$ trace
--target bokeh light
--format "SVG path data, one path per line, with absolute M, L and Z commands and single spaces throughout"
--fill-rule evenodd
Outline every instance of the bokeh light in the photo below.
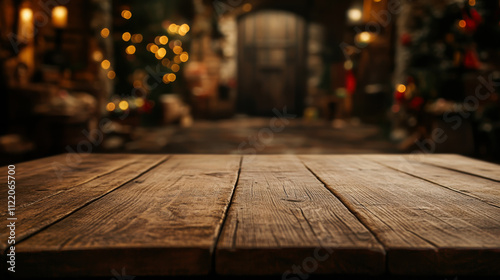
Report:
M 118 106 L 120 109 L 124 111 L 128 109 L 129 107 L 129 105 L 127 101 L 123 100 L 121 101 L 120 102 Z
M 132 45 L 128 46 L 126 49 L 126 53 L 130 55 L 135 53 L 136 51 L 136 47 Z
M 101 67 L 104 69 L 109 69 L 111 65 L 110 61 L 108 60 L 103 60 L 101 63 Z
M 109 36 L 110 32 L 111 31 L 107 28 L 103 28 L 100 33 L 102 38 L 107 38 Z
M 123 18 L 128 20 L 129 19 L 132 17 L 132 13 L 128 10 L 123 10 L 121 13 L 121 15 Z
M 123 42 L 124 41 L 129 41 L 131 38 L 131 34 L 128 32 L 124 32 L 122 35 Z
M 112 70 L 107 73 L 107 77 L 112 80 L 115 79 L 116 75 L 115 71 Z

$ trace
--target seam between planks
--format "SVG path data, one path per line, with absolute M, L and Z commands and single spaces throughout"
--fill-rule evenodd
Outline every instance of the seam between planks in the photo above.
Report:
M 229 202 L 225 211 L 222 218 L 222 222 L 220 226 L 216 235 L 215 241 L 210 249 L 210 253 L 212 257 L 211 260 L 211 270 L 210 274 L 215 275 L 216 273 L 216 249 L 218 245 L 223 229 L 228 218 L 228 214 L 230 210 L 230 208 L 233 202 L 235 193 L 236 193 L 236 189 L 238 185 L 242 168 L 243 156 L 243 154 L 240 158 L 239 166 L 237 176 L 230 198 Z
M 358 216 L 355 210 L 350 207 L 344 200 L 344 199 L 337 195 L 335 191 L 334 192 L 332 187 L 332 189 L 328 188 L 326 182 L 325 182 L 310 168 L 307 165 L 302 159 L 299 159 L 304 166 L 333 196 L 337 198 L 356 219 L 373 235 L 375 239 L 382 247 L 384 251 L 384 258 L 385 270 L 386 274 L 389 271 L 388 268 L 387 249 L 383 242 L 380 240 L 378 236 L 374 233 L 370 227 L 366 225 L 362 218 L 363 217 Z
M 429 166 L 438 167 L 444 169 L 450 170 L 456 172 L 468 175 L 485 179 L 495 182 L 500 183 L 500 180 L 498 180 L 480 175 L 478 174 L 468 172 L 461 170 L 436 164 L 433 163 L 417 161 L 419 163 L 424 164 Z
M 170 155 L 163 158 L 163 159 L 159 160 L 143 172 L 121 184 L 115 188 L 99 196 L 94 198 L 80 206 L 76 208 L 72 211 L 64 216 L 50 223 L 36 231 L 23 237 L 18 238 L 16 241 L 16 245 L 22 242 L 43 231 L 53 225 L 67 218 L 73 214 L 91 204 L 115 191 L 119 189 L 125 185 L 145 174 L 151 170 L 162 164 L 172 157 Z M 9 246 L 7 246 L 2 255 L 5 256 L 8 252 Z M 95 179 L 100 176 L 93 178 Z M 86 182 L 90 182 L 90 180 Z
M 20 209 L 28 207 L 34 204 L 58 195 L 65 192 L 69 191 L 79 186 L 90 182 L 112 173 L 116 171 L 124 168 L 131 163 L 125 163 L 123 165 L 111 170 L 107 172 L 105 172 L 90 178 L 90 179 L 76 183 L 76 184 L 64 189 L 58 191 L 52 194 L 43 197 L 29 203 L 24 204 L 18 207 Z M 6 214 L 9 212 L 7 211 L 5 212 L 0 214 Z
M 406 172 L 392 167 L 391 166 L 381 162 L 374 160 L 370 159 L 366 159 L 368 160 L 396 171 L 422 180 L 433 184 L 438 186 L 452 191 L 468 197 L 473 198 L 483 203 L 485 203 L 491 206 L 496 208 L 500 208 L 499 206 L 491 203 L 473 195 L 468 194 L 459 190 L 449 187 L 433 181 L 429 179 L 423 178 L 417 175 Z M 465 174 L 472 175 L 465 172 L 461 172 L 456 170 L 443 167 L 436 165 L 431 165 L 438 168 L 449 170 L 463 174 Z M 475 176 L 478 177 L 484 178 L 485 177 L 479 176 Z
M 386 254 L 388 250 L 384 244 L 378 237 L 371 229 L 371 228 L 364 223 L 362 217 L 357 215 L 355 210 L 350 207 L 344 200 L 343 198 L 336 194 L 336 192 L 329 188 L 328 188 L 326 183 L 322 179 L 317 176 L 315 172 L 311 169 L 303 162 L 303 163 L 306 167 L 329 191 L 342 202 L 347 209 L 365 226 L 376 239 L 383 247 Z M 438 250 L 440 249 L 434 244 L 433 243 L 421 238 L 424 241 L 430 245 Z M 382 222 L 387 225 L 386 223 L 376 216 L 374 215 L 378 219 Z M 383 166 L 383 165 L 377 162 L 371 161 L 375 163 Z M 386 259 L 386 261 L 386 266 L 388 263 Z M 420 179 L 422 178 L 416 177 Z M 369 212 L 371 211 L 367 209 Z

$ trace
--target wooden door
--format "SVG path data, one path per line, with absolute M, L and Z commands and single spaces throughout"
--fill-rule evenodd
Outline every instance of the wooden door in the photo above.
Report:
M 274 109 L 282 110 L 286 106 L 287 112 L 300 113 L 302 109 L 305 84 L 305 65 L 304 61 L 305 45 L 305 22 L 303 18 L 291 12 L 272 10 L 266 10 L 253 13 L 241 18 L 238 24 L 238 45 L 239 65 L 238 69 L 239 85 L 238 105 L 239 111 L 255 115 L 272 115 Z

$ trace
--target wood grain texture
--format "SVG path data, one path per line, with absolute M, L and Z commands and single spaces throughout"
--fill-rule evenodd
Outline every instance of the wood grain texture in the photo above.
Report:
M 64 154 L 56 156 L 19 164 L 16 165 L 16 208 L 20 209 L 51 196 L 90 181 L 114 171 L 130 163 L 134 162 L 134 155 L 114 154 Z M 7 196 L 0 196 L 0 205 L 7 205 Z M 6 171 L 0 176 L 0 180 L 6 180 Z M 0 212 L 5 214 L 8 209 L 2 208 Z
M 157 155 L 134 155 L 134 156 L 115 163 L 112 162 L 108 167 L 115 168 L 111 173 L 98 173 L 98 175 L 91 173 L 83 174 L 79 173 L 82 182 L 87 181 L 76 185 L 71 185 L 70 182 L 62 182 L 61 185 L 48 184 L 53 187 L 50 192 L 29 203 L 25 201 L 26 197 L 21 193 L 27 193 L 28 188 L 36 194 L 39 189 L 48 187 L 45 185 L 28 185 L 22 184 L 30 180 L 23 180 L 24 167 L 20 166 L 17 170 L 23 170 L 19 176 L 18 187 L 16 190 L 20 190 L 21 195 L 17 195 L 19 205 L 15 215 L 18 221 L 16 228 L 16 241 L 19 242 L 49 225 L 69 215 L 80 208 L 103 196 L 142 174 L 163 161 L 168 157 Z M 0 247 L 3 253 L 7 246 L 7 238 L 10 233 L 3 230 L 0 233 Z M 50 179 L 51 173 L 38 174 L 41 182 Z M 99 158 L 101 162 L 108 159 L 109 155 L 93 155 L 92 157 Z M 6 213 L 0 213 L 0 219 L 6 220 L 8 216 Z M 103 166 L 102 170 L 107 170 Z
M 388 272 L 392 274 L 463 275 L 471 274 L 478 275 L 500 275 L 500 209 L 473 198 L 403 173 L 398 172 L 359 156 L 300 156 L 303 161 L 356 215 L 377 237 L 384 245 L 387 251 Z
M 318 273 L 351 273 L 376 274 L 383 273 L 385 266 L 385 251 L 375 238 L 337 198 L 309 172 L 296 156 L 280 155 L 262 156 L 245 156 L 242 165 L 241 173 L 234 197 L 217 246 L 216 255 L 216 272 L 222 274 L 242 275 L 277 274 L 288 277 L 297 267 L 301 274 Z
M 469 174 L 476 176 L 481 177 L 500 182 L 500 170 L 499 165 L 474 159 L 459 155 L 451 154 L 427 154 L 423 155 L 419 155 L 407 156 L 408 160 L 419 161 L 423 163 L 446 168 Z
M 411 168 L 406 168 L 399 164 L 402 160 L 405 160 L 403 156 L 393 155 L 395 156 L 373 155 L 367 155 L 363 157 L 372 160 L 390 168 L 418 177 L 441 186 L 480 200 L 494 206 L 500 208 L 500 182 L 495 181 L 463 173 L 440 167 L 425 164 L 418 162 L 411 162 Z M 499 173 L 500 171 L 500 166 L 496 166 Z
M 121 187 L 41 232 L 27 239 L 16 246 L 18 253 L 18 267 L 31 267 L 16 274 L 22 276 L 112 276 L 112 270 L 120 271 L 125 268 L 128 275 L 180 275 L 205 274 L 209 272 L 212 252 L 238 176 L 240 156 L 186 155 L 176 155 L 145 174 Z

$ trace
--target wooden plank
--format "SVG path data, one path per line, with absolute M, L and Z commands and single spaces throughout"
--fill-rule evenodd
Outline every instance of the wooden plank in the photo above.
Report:
M 377 237 L 384 245 L 387 251 L 388 272 L 396 274 L 463 275 L 469 274 L 480 275 L 500 275 L 500 209 L 478 200 L 403 173 L 398 172 L 358 156 L 300 156 L 304 162 L 357 216 Z
M 228 275 L 243 275 L 281 274 L 286 278 L 298 267 L 302 274 L 317 273 L 345 273 L 380 274 L 385 270 L 385 252 L 373 235 L 364 227 L 348 209 L 309 172 L 296 156 L 286 155 L 244 156 L 241 173 L 232 203 L 217 246 L 216 255 L 216 273 Z
M 88 181 L 75 186 L 71 185 L 62 185 L 66 188 L 62 189 L 56 185 L 48 185 L 57 186 L 58 191 L 47 194 L 30 203 L 25 203 L 23 195 L 16 195 L 21 206 L 17 209 L 15 216 L 19 222 L 16 223 L 16 241 L 19 242 L 55 222 L 69 215 L 82 207 L 103 196 L 140 175 L 165 160 L 168 157 L 157 155 L 135 155 L 130 157 L 130 160 L 122 160 L 121 164 L 111 162 L 110 166 L 118 167 L 112 172 L 107 174 L 103 173 L 95 178 L 95 174 L 89 173 L 84 175 L 80 174 L 82 181 L 92 178 Z M 31 187 L 31 191 L 36 193 L 41 188 L 47 187 L 43 185 L 37 186 L 23 185 L 22 175 L 18 175 L 19 180 L 16 191 L 23 193 L 27 193 L 27 189 Z M 2 231 L 0 234 L 0 246 L 3 255 L 5 249 L 10 246 L 7 242 L 7 237 L 11 233 Z M 108 157 L 105 155 L 92 155 L 92 157 L 97 158 L 104 163 Z M 47 176 L 49 178 L 40 178 L 40 181 L 50 179 L 50 173 L 37 175 L 41 177 Z M 0 219 L 5 220 L 9 217 L 7 213 L 0 213 Z M 21 165 L 17 170 L 24 170 Z
M 143 175 L 17 245 L 18 267 L 30 267 L 21 271 L 15 275 L 52 277 L 59 276 L 112 276 L 112 270 L 120 271 L 124 267 L 129 275 L 172 275 L 207 274 L 211 266 L 211 255 L 237 179 L 240 160 L 240 156 L 232 155 L 225 156 L 203 155 L 176 155 Z
M 22 163 L 16 165 L 16 208 L 20 209 L 58 193 L 105 175 L 128 164 L 134 162 L 135 155 L 113 154 L 85 154 L 80 156 L 76 154 L 63 154 L 58 156 Z M 0 196 L 0 205 L 7 205 L 7 196 Z M 6 180 L 7 168 L 4 167 L 3 177 L 0 176 L 0 180 Z M 0 213 L 6 214 L 7 208 L 2 208 Z
M 377 162 L 388 167 L 420 178 L 471 197 L 473 197 L 489 204 L 500 208 L 500 183 L 492 180 L 486 179 L 440 167 L 425 164 L 418 162 L 412 162 L 407 166 L 399 164 L 406 159 L 402 156 L 395 155 L 390 157 L 382 155 L 367 155 L 363 157 Z M 499 171 L 500 173 L 500 166 L 498 166 Z M 474 165 L 473 161 L 470 165 Z
M 500 166 L 496 164 L 474 159 L 459 155 L 451 154 L 431 154 L 427 155 L 417 155 L 407 156 L 408 160 L 413 161 L 419 161 L 423 163 L 450 169 L 465 173 L 484 178 L 500 182 Z

